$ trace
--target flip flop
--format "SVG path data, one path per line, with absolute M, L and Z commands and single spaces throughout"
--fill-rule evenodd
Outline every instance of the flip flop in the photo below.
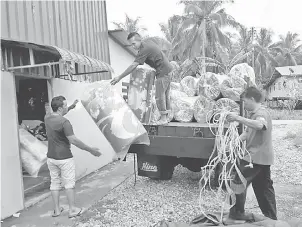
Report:
M 61 215 L 61 214 L 64 210 L 64 209 L 62 206 L 60 209 L 60 213 L 59 214 L 55 214 L 55 211 L 53 211 L 52 217 L 57 217 Z
M 68 216 L 69 218 L 73 218 L 81 215 L 82 213 L 83 215 L 84 210 L 82 207 L 79 212 Z

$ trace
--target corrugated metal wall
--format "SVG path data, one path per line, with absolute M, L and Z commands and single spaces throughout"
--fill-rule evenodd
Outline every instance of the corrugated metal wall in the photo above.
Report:
M 27 42 L 32 42 L 44 45 L 54 45 L 104 61 L 110 63 L 107 22 L 106 7 L 105 1 L 1 1 L 1 38 L 9 39 Z

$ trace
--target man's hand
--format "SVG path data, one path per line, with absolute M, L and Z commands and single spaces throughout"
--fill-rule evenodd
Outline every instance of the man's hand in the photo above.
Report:
M 99 148 L 91 148 L 91 149 L 90 153 L 95 156 L 97 157 L 101 156 L 101 153 Z
M 73 104 L 68 108 L 68 111 L 75 108 L 77 103 L 78 103 L 78 100 L 75 100 Z
M 229 113 L 231 114 L 228 114 L 226 119 L 230 122 L 238 121 L 239 117 L 238 115 L 234 113 Z
M 76 99 L 72 105 L 74 105 L 74 106 L 80 101 L 77 100 Z
M 110 83 L 112 84 L 110 85 L 115 85 L 117 83 L 122 79 L 118 76 L 118 77 L 113 78 Z

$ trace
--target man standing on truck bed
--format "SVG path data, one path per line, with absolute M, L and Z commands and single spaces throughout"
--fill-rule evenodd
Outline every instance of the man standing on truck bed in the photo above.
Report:
M 164 124 L 168 123 L 168 118 L 167 116 L 171 110 L 170 101 L 170 89 L 171 77 L 170 73 L 173 68 L 169 61 L 165 55 L 156 44 L 150 41 L 148 42 L 143 41 L 141 36 L 138 33 L 134 32 L 128 35 L 127 40 L 130 42 L 134 49 L 138 50 L 138 54 L 136 58 L 132 64 L 119 76 L 114 78 L 111 82 L 112 86 L 120 81 L 120 80 L 134 71 L 138 65 L 142 65 L 145 63 L 156 70 L 155 95 L 156 103 L 161 115 L 161 117 L 157 124 Z
M 250 153 L 253 166 L 251 169 L 249 166 L 250 158 L 248 155 L 241 160 L 239 168 L 242 174 L 247 181 L 247 187 L 251 182 L 258 202 L 258 203 L 263 215 L 274 220 L 277 220 L 276 202 L 273 182 L 271 179 L 271 174 L 270 167 L 273 163 L 274 157 L 272 143 L 272 120 L 270 115 L 266 109 L 261 106 L 262 94 L 256 87 L 248 87 L 242 95 L 245 109 L 249 111 L 251 114 L 249 119 L 233 114 L 228 115 L 227 119 L 231 122 L 236 121 L 245 125 L 248 128 L 240 136 L 242 141 L 246 141 L 246 150 Z M 237 220 L 252 220 L 254 215 L 245 213 L 244 207 L 246 199 L 246 189 L 240 194 L 236 194 L 236 203 L 230 210 L 228 222 L 233 223 Z M 241 184 L 241 181 L 237 173 L 231 185 L 232 189 Z

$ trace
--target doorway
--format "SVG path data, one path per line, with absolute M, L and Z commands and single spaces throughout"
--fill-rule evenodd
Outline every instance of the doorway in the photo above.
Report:
M 32 137 L 33 140 L 39 140 L 39 143 L 43 143 L 45 145 L 45 149 L 47 152 L 47 139 L 44 121 L 46 110 L 45 106 L 48 106 L 49 100 L 48 94 L 47 79 L 37 79 L 29 78 L 22 76 L 15 76 L 16 93 L 18 108 L 18 118 L 19 128 L 24 129 L 28 132 L 27 134 Z M 22 171 L 23 179 L 23 184 L 25 201 L 29 198 L 33 196 L 37 196 L 38 193 L 43 191 L 49 187 L 50 183 L 50 176 L 48 168 L 46 162 L 42 165 L 39 171 L 37 176 L 33 175 L 31 171 L 28 171 L 31 164 L 30 159 L 27 161 L 21 158 Z M 21 157 L 24 150 L 20 149 L 20 153 Z M 30 155 L 30 152 L 27 152 L 27 155 Z M 33 161 L 32 165 L 36 165 Z

